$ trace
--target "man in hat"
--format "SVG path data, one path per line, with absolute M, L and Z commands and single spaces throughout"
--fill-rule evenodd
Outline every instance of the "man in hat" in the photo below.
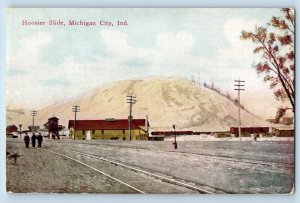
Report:
M 37 135 L 38 147 L 41 148 L 42 144 L 43 138 L 40 132 L 38 136 Z
M 37 137 L 33 132 L 32 138 L 31 136 L 32 147 L 35 147 Z
M 26 148 L 30 148 L 29 147 L 30 138 L 27 133 L 26 134 L 24 138 L 24 143 L 25 141 Z

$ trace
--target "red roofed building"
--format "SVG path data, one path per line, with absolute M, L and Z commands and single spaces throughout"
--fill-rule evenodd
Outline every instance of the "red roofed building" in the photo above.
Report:
M 98 139 L 121 140 L 130 140 L 129 133 L 129 124 L 128 119 L 106 119 L 104 120 L 77 120 L 74 124 L 74 120 L 69 120 L 68 127 L 70 131 L 70 135 L 74 138 L 74 127 L 75 129 L 75 139 L 79 140 L 92 139 Z M 148 134 L 149 122 L 144 119 L 132 119 L 131 126 L 131 140 L 148 140 Z
M 18 130 L 17 126 L 13 125 L 8 125 L 6 128 L 6 134 L 10 134 L 15 132 L 16 134 L 18 131 Z

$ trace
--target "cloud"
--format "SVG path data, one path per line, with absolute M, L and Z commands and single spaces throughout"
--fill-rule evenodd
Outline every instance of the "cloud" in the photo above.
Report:
M 222 30 L 226 39 L 229 41 L 232 46 L 240 46 L 241 44 L 240 36 L 242 31 L 245 30 L 250 31 L 254 31 L 255 25 L 259 23 L 258 22 L 254 20 L 245 20 L 242 18 L 232 18 L 228 20 L 227 20 L 224 25 Z
M 140 67 L 146 67 L 151 65 L 151 63 L 146 61 L 145 59 L 136 57 L 132 57 L 134 58 L 130 58 L 129 60 L 125 61 L 120 64 L 122 66 Z
M 128 42 L 127 35 L 121 31 L 117 30 L 100 30 L 99 34 L 102 40 L 106 46 L 106 51 L 113 54 L 125 63 L 134 58 L 139 60 L 139 62 L 144 61 L 143 63 L 148 64 L 152 64 L 153 66 L 157 63 L 161 64 L 161 62 L 171 61 L 173 62 L 175 57 L 176 58 L 184 57 L 185 55 L 187 58 L 195 44 L 195 39 L 193 35 L 189 32 L 182 31 L 176 32 L 162 32 L 157 35 L 155 40 L 156 48 L 138 48 L 133 46 Z
M 224 47 L 219 47 L 218 54 L 215 61 L 215 65 L 218 69 L 215 71 L 220 71 L 223 77 L 230 78 L 230 73 L 233 77 L 232 72 L 235 72 L 234 77 L 238 76 L 239 77 L 243 77 L 249 70 L 255 74 L 253 74 L 257 79 L 256 73 L 251 67 L 253 63 L 256 59 L 256 56 L 252 53 L 255 46 L 251 41 L 245 41 L 240 39 L 241 32 L 247 28 L 250 29 L 255 27 L 256 21 L 247 21 L 240 18 L 231 18 L 225 22 L 222 31 L 225 39 L 229 42 L 228 46 Z
M 52 87 L 55 86 L 57 87 L 68 86 L 71 84 L 63 78 L 49 78 L 51 79 L 44 80 L 40 80 L 41 85 L 48 87 Z
M 139 48 L 135 47 L 129 43 L 127 35 L 119 30 L 101 30 L 99 34 L 103 42 L 106 46 L 106 49 L 109 53 L 114 55 L 119 61 L 119 66 L 136 67 L 148 67 L 150 72 L 151 72 L 155 75 L 175 75 L 178 73 L 184 77 L 189 69 L 195 69 L 195 66 L 201 66 L 208 61 L 200 57 L 197 60 L 191 53 L 195 43 L 195 37 L 189 32 L 184 31 L 174 32 L 162 32 L 157 35 L 154 41 L 155 45 L 153 48 Z M 191 61 L 196 62 L 196 64 L 192 64 Z
M 195 39 L 193 35 L 191 33 L 182 31 L 180 32 L 166 32 L 158 34 L 156 41 L 158 47 L 160 51 L 164 53 L 166 55 L 177 56 L 181 56 L 189 53 L 193 47 L 195 43 Z
M 222 30 L 226 40 L 229 42 L 229 46 L 223 48 L 223 47 L 219 49 L 219 60 L 227 61 L 232 60 L 240 60 L 238 61 L 245 60 L 253 60 L 255 56 L 252 52 L 255 47 L 255 46 L 251 41 L 245 40 L 241 40 L 240 37 L 242 31 L 245 30 L 250 31 L 254 30 L 255 26 L 257 22 L 253 20 L 249 21 L 250 20 L 244 20 L 241 18 L 232 18 L 228 20 L 227 20 L 224 25 Z
M 123 32 L 118 30 L 104 30 L 106 29 L 99 31 L 99 34 L 103 42 L 106 46 L 106 51 L 111 53 L 118 57 L 129 58 L 135 57 L 144 58 L 149 60 L 149 57 L 153 55 L 154 54 L 152 49 L 148 48 L 137 48 L 133 46 L 128 43 L 127 35 Z
M 20 68 L 10 68 L 8 71 L 8 75 L 23 75 L 31 73 L 28 71 L 26 71 Z
M 30 71 L 33 66 L 38 66 L 43 61 L 40 61 L 40 49 L 45 46 L 49 45 L 53 40 L 53 36 L 48 32 L 39 32 L 29 37 L 22 38 L 20 41 L 20 46 L 17 54 L 12 56 L 8 56 L 7 58 L 7 62 L 8 68 L 21 67 L 22 67 L 22 70 Z
M 107 47 L 107 51 L 121 56 L 129 54 L 127 52 L 131 50 L 132 48 L 128 45 L 127 38 L 126 34 L 118 30 L 101 30 L 99 33 L 102 40 L 106 45 Z

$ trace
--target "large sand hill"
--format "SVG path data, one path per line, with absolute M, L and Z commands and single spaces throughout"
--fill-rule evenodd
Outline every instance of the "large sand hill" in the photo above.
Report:
M 218 131 L 229 130 L 229 126 L 237 126 L 237 105 L 225 97 L 213 91 L 203 87 L 200 87 L 188 80 L 177 78 L 153 77 L 151 78 L 117 81 L 86 92 L 73 98 L 69 98 L 65 100 L 43 108 L 39 109 L 35 124 L 40 125 L 44 125 L 49 117 L 55 116 L 59 118 L 62 125 L 67 125 L 69 119 L 74 119 L 74 114 L 71 107 L 76 104 L 80 106 L 80 112 L 76 118 L 81 119 L 127 118 L 129 113 L 129 106 L 126 102 L 126 95 L 133 95 L 137 97 L 137 102 L 133 107 L 133 118 L 145 118 L 148 114 L 151 129 L 170 130 L 173 124 L 177 125 L 177 129 L 185 130 L 204 131 Z M 7 125 L 23 123 L 24 128 L 31 124 L 30 112 L 18 109 L 7 109 Z M 242 122 L 242 126 L 263 126 L 268 124 L 263 120 L 251 113 L 241 110 Z

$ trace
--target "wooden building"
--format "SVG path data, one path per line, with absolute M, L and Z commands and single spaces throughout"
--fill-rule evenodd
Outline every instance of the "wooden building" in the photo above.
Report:
M 59 119 L 56 117 L 52 117 L 48 119 L 47 123 L 44 124 L 44 128 L 48 130 L 48 135 L 49 139 L 50 137 L 54 139 L 57 138 L 59 139 L 60 138 L 59 133 L 59 131 L 62 131 L 63 127 L 62 125 L 59 125 Z
M 278 137 L 293 137 L 294 135 L 294 126 L 276 126 L 272 128 L 272 135 Z
M 68 127 L 70 133 L 70 137 L 74 139 L 74 133 L 75 135 L 75 139 L 78 140 L 102 139 L 111 140 L 130 140 L 129 131 L 129 123 L 128 119 L 107 119 L 105 120 L 76 120 L 75 127 L 75 133 L 74 130 L 74 120 L 69 120 Z M 148 140 L 148 134 L 149 122 L 144 119 L 132 119 L 131 126 L 131 140 Z

